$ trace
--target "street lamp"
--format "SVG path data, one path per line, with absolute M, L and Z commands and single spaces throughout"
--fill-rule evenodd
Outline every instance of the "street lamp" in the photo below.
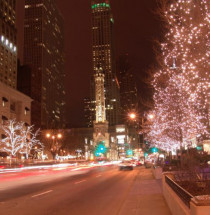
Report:
M 149 114 L 148 117 L 150 120 L 154 119 L 155 115 L 153 114 Z
M 136 114 L 132 112 L 133 113 L 129 113 L 129 115 L 128 115 L 130 119 L 134 120 L 135 118 L 136 120 Z
M 47 133 L 46 136 L 48 138 L 50 138 L 51 134 L 50 136 L 50 133 Z
M 51 139 L 52 139 L 52 145 L 51 148 L 50 146 L 51 150 L 52 153 L 54 157 L 56 155 L 59 150 L 59 145 L 58 147 L 57 139 L 61 139 L 62 138 L 62 134 L 61 133 L 55 134 L 47 133 L 46 136 L 46 138 Z
M 58 133 L 60 134 L 57 134 L 57 136 L 60 140 L 62 138 L 62 134 Z

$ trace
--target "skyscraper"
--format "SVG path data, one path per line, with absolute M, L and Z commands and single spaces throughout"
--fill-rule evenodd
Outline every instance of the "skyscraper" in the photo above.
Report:
M 89 99 L 91 98 L 84 98 L 84 113 L 85 123 L 85 127 L 92 127 L 94 119 L 95 113 L 95 103 L 93 104 L 91 100 Z
M 16 88 L 17 82 L 17 47 L 16 49 L 17 37 L 16 39 L 17 33 L 15 24 L 16 20 L 16 1 L 14 0 L 1 0 L 0 3 L 0 81 L 9 86 L 13 88 Z
M 132 111 L 137 111 L 138 107 L 138 103 L 137 90 L 135 79 L 132 72 L 132 69 L 129 63 L 128 57 L 127 53 L 126 55 L 121 55 L 118 60 L 117 65 L 117 70 L 119 79 L 120 91 L 121 112 L 122 114 L 123 123 L 126 123 L 127 119 L 127 115 Z
M 32 124 L 34 124 L 38 127 L 47 128 L 60 128 L 64 127 L 65 111 L 65 98 L 64 81 L 65 77 L 64 68 L 64 56 L 63 23 L 63 18 L 56 5 L 55 0 L 25 0 L 25 9 L 24 32 L 24 64 L 29 65 L 31 69 L 31 96 L 33 100 L 32 105 Z
M 93 74 L 101 67 L 105 75 L 105 93 L 106 115 L 107 120 L 109 123 L 109 125 L 116 125 L 119 120 L 119 90 L 118 81 L 116 75 L 116 70 L 114 53 L 113 32 L 113 28 L 114 22 L 111 11 L 110 2 L 109 0 L 92 0 L 91 6 L 92 12 L 92 48 L 93 70 Z M 95 100 L 94 94 L 95 90 L 92 89 L 91 100 Z M 94 88 L 94 79 L 92 76 L 91 85 Z

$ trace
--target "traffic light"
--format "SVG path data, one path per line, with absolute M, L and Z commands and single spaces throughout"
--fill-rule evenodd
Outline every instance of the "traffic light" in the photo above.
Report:
M 95 151 L 95 156 L 98 157 L 100 156 L 100 153 L 97 151 Z
M 202 146 L 198 146 L 195 148 L 199 151 L 203 150 L 202 149 Z
M 99 146 L 98 144 L 98 148 L 99 152 L 104 153 L 105 153 L 106 149 L 104 145 L 100 144 Z
M 98 157 L 106 152 L 106 147 L 102 144 L 103 142 L 99 144 L 96 148 L 95 152 L 95 156 Z
M 154 147 L 151 149 L 152 153 L 157 153 L 158 151 L 159 150 L 155 147 Z
M 126 153 L 128 156 L 132 156 L 133 155 L 133 151 L 130 149 L 129 148 L 126 152 Z

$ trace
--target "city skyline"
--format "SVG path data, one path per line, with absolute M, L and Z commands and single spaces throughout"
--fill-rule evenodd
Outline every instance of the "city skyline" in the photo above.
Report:
M 210 21 L 208 0 L 35 0 L 0 0 L 0 208 L 1 214 L 10 215 L 121 215 L 210 215 L 210 120 L 209 31 Z
M 91 48 L 92 33 L 91 32 L 91 5 L 90 1 L 82 1 L 80 0 L 75 2 L 63 1 L 61 2 L 57 1 L 57 4 L 64 18 L 65 40 L 65 58 L 66 62 L 65 69 L 66 73 L 67 99 L 67 110 L 68 108 L 67 120 L 70 124 L 69 127 L 79 127 L 84 124 L 83 109 L 84 109 L 83 100 L 85 97 L 89 97 L 90 87 L 90 78 L 92 73 Z M 119 1 L 111 1 L 111 5 L 113 13 L 115 25 L 116 59 L 121 54 L 128 53 L 130 62 L 133 68 L 134 74 L 137 81 L 138 89 L 145 89 L 145 84 L 141 82 L 145 76 L 145 72 L 150 66 L 153 61 L 154 63 L 155 56 L 153 48 L 155 44 L 154 39 L 160 38 L 161 30 L 159 17 L 154 13 L 157 9 L 157 3 L 155 0 L 147 1 L 133 1 L 132 5 L 124 0 Z M 17 13 L 18 24 L 19 26 L 18 42 L 21 46 L 22 42 L 21 26 L 23 23 L 21 16 L 22 0 L 17 5 L 19 13 Z M 22 52 L 20 48 L 19 53 L 20 60 Z

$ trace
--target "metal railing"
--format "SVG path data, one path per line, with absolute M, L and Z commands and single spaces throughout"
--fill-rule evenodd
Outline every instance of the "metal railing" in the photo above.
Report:
M 173 190 L 183 202 L 189 209 L 190 207 L 190 202 L 192 197 L 193 197 L 190 193 L 185 190 L 175 182 L 167 176 L 165 176 L 165 181 Z

